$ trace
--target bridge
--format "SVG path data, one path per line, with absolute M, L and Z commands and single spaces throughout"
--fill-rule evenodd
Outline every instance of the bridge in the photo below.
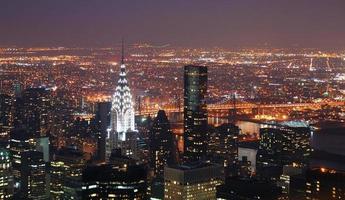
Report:
M 239 110 L 244 109 L 285 109 L 283 108 L 290 109 L 304 109 L 308 108 L 315 109 L 321 109 L 322 106 L 329 106 L 333 107 L 338 106 L 345 106 L 345 102 L 343 101 L 323 101 L 325 102 L 311 103 L 290 103 L 272 104 L 268 104 L 246 103 L 236 103 L 235 107 Z M 181 106 L 181 110 L 176 106 L 167 106 L 163 107 L 151 106 L 152 107 L 147 107 L 140 111 L 140 114 L 137 110 L 136 114 L 139 115 L 154 115 L 161 109 L 168 113 L 175 113 L 182 112 L 183 110 L 183 106 Z M 226 103 L 222 104 L 209 104 L 207 107 L 208 112 L 216 112 L 229 111 L 230 109 L 234 109 L 234 104 L 232 103 Z

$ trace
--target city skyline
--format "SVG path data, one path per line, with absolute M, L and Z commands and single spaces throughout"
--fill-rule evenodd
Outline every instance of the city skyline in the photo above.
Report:
M 244 199 L 249 200 L 332 200 L 345 198 L 345 38 L 345 0 L 340 0 L 212 0 L 169 1 L 147 0 L 66 0 L 0 1 L 0 199 L 57 200 L 61 199 L 186 200 Z

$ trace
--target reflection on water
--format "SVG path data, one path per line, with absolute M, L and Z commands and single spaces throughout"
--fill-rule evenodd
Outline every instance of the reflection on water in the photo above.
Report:
M 247 135 L 246 138 L 249 139 L 257 139 L 259 135 L 260 129 L 262 126 L 261 124 L 253 122 L 245 121 L 237 121 L 236 124 L 241 130 L 241 134 L 246 135 Z M 182 123 L 180 123 L 178 128 L 174 129 L 174 133 L 176 134 L 177 147 L 180 152 L 183 152 L 183 127 Z M 221 118 L 211 117 L 209 118 L 208 119 L 208 123 L 211 125 L 215 126 L 219 126 L 222 124 L 228 123 L 228 120 L 224 118 Z
M 253 122 L 245 121 L 237 121 L 236 124 L 241 129 L 241 133 L 246 135 L 250 135 L 257 136 L 259 135 L 260 127 L 261 129 L 261 124 Z M 208 123 L 211 125 L 218 126 L 225 123 L 228 123 L 228 119 L 224 118 L 210 117 L 208 119 Z
M 238 121 L 237 123 L 236 121 L 236 125 L 241 129 L 242 134 L 251 135 L 259 135 L 260 129 L 260 124 L 252 122 L 244 121 Z

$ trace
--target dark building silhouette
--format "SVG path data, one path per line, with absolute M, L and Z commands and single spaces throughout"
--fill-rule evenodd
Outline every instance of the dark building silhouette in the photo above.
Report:
M 16 106 L 14 120 L 14 126 L 16 127 L 21 126 L 25 126 L 29 135 L 33 138 L 44 137 L 49 134 L 49 128 L 51 117 L 50 112 L 51 106 L 50 95 L 50 91 L 45 88 L 30 88 L 23 91 L 21 97 L 17 98 L 15 105 Z
M 0 138 L 1 142 L 5 142 L 9 139 L 9 135 L 12 128 L 13 128 L 12 117 L 13 99 L 11 96 L 3 94 L 0 94 Z
M 277 187 L 275 183 L 266 181 L 262 181 L 253 179 L 245 179 L 241 178 L 231 177 L 224 182 L 226 183 L 217 187 L 217 199 L 228 199 L 245 200 L 260 199 L 265 200 L 269 200 L 278 199 L 280 196 L 281 190 Z
M 150 163 L 155 175 L 162 176 L 164 171 L 164 166 L 168 164 L 173 162 L 175 153 L 174 143 L 173 142 L 174 138 L 173 134 L 171 130 L 169 121 L 164 111 L 160 110 L 157 115 L 153 123 L 152 127 L 150 131 Z
M 147 171 L 145 167 L 141 165 L 133 164 L 126 162 L 121 162 L 123 163 L 107 164 L 87 167 L 83 172 L 83 182 L 84 184 L 82 188 L 82 199 L 86 200 L 89 199 L 136 199 L 140 200 L 143 199 L 147 199 L 146 192 L 147 194 Z
M 184 150 L 185 160 L 190 161 L 196 161 L 205 158 L 206 154 L 207 146 L 207 107 L 205 98 L 207 93 L 207 67 L 203 66 L 197 66 L 189 65 L 184 67 Z
M 101 161 L 105 161 L 106 157 L 106 146 L 107 130 L 110 126 L 110 116 L 111 106 L 111 102 L 101 102 L 97 104 L 96 118 L 98 137 L 97 149 L 98 159 Z
M 306 171 L 305 173 L 293 176 L 290 179 L 290 190 L 289 195 L 290 199 L 299 200 L 310 199 L 317 200 L 345 199 L 345 173 L 331 169 L 321 168 L 316 168 L 312 169 Z

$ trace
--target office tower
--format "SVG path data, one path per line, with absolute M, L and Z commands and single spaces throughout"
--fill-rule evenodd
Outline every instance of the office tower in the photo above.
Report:
M 34 151 L 23 151 L 21 158 L 21 183 L 19 195 L 15 198 L 28 199 L 43 199 L 41 200 L 49 199 L 49 184 L 47 180 L 47 173 L 46 164 L 44 161 L 42 152 Z
M 82 179 L 82 172 L 86 166 L 86 161 L 83 155 L 83 153 L 76 149 L 71 147 L 66 147 L 68 148 L 63 148 L 58 151 L 53 157 L 53 161 L 51 163 L 51 186 L 50 190 L 52 199 L 81 199 Z
M 168 164 L 173 162 L 174 158 L 174 151 L 175 151 L 173 142 L 174 138 L 173 134 L 171 130 L 169 121 L 164 111 L 159 110 L 157 116 L 154 120 L 152 127 L 150 131 L 150 160 L 151 166 L 156 176 L 163 176 L 164 166 Z
M 189 65 L 184 67 L 184 153 L 186 161 L 196 161 L 202 159 L 206 156 L 207 144 L 207 133 L 208 135 L 207 126 L 207 107 L 205 98 L 207 93 L 207 67 L 203 66 L 197 66 Z
M 290 177 L 290 184 L 289 195 L 290 199 L 302 200 L 303 199 L 323 200 L 325 199 L 329 200 L 336 199 L 345 199 L 345 184 L 344 186 L 345 180 L 345 175 L 344 171 L 334 170 L 336 169 L 320 168 L 315 168 L 313 169 L 308 169 L 305 173 L 293 176 Z
M 11 172 L 11 167 L 10 154 L 8 150 L 1 148 L 0 151 L 0 200 L 10 199 L 13 198 L 13 176 Z
M 20 126 L 24 125 L 26 128 L 30 137 L 34 138 L 43 137 L 47 136 L 51 124 L 50 123 L 51 118 L 50 117 L 51 102 L 50 101 L 50 91 L 44 88 L 30 88 L 23 91 L 21 97 L 16 99 L 16 103 L 15 122 L 14 126 Z
M 22 198 L 31 198 L 30 195 L 34 198 L 34 197 L 41 198 L 41 196 L 37 193 L 38 187 L 42 187 L 48 190 L 48 187 L 45 185 L 49 185 L 48 180 L 45 179 L 44 183 L 41 183 L 40 180 L 34 180 L 36 176 L 31 174 L 31 170 L 33 170 L 35 174 L 37 170 L 41 170 L 43 174 L 37 175 L 37 177 L 43 175 L 47 178 L 46 168 L 47 158 L 49 159 L 49 151 L 47 151 L 49 143 L 48 138 L 31 138 L 30 135 L 25 127 L 17 128 L 11 131 L 10 138 L 10 151 L 12 158 L 11 160 L 12 164 L 12 171 L 14 178 L 15 192 L 15 196 Z M 47 198 L 47 190 L 41 190 L 42 198 Z M 37 187 L 33 185 L 30 184 L 37 184 Z
M 298 166 L 292 165 L 285 165 L 284 167 L 283 165 L 283 170 L 281 175 L 280 176 L 278 182 L 277 180 L 277 184 L 282 190 L 282 195 L 283 193 L 286 197 L 289 194 L 290 190 L 290 181 L 292 176 L 294 176 L 302 174 L 302 170 L 304 169 Z
M 166 166 L 164 172 L 165 189 L 164 190 L 164 199 L 183 200 L 203 200 L 216 199 L 216 187 L 222 183 L 222 166 L 208 163 L 199 163 L 192 165 L 184 165 Z
M 281 126 L 277 125 L 277 127 L 265 128 L 260 129 L 260 143 L 258 152 L 259 156 L 258 162 L 260 162 L 262 166 L 275 166 L 279 166 L 295 164 L 303 166 L 307 164 L 311 153 L 311 148 L 310 141 L 311 131 L 309 127 L 295 127 Z
M 82 199 L 125 199 L 135 199 L 140 200 L 147 199 L 147 171 L 145 167 L 141 165 L 134 164 L 130 162 L 120 161 L 116 163 L 93 166 L 88 166 L 83 172 L 83 180 L 82 195 Z
M 326 149 L 325 145 L 320 151 L 320 149 L 313 151 L 310 160 L 307 170 L 302 171 L 302 173 L 296 174 L 289 177 L 289 195 L 290 199 L 297 199 L 295 200 L 306 199 L 320 200 L 327 199 L 345 199 L 345 156 L 341 149 L 336 148 L 336 150 L 334 146 L 328 146 Z M 340 140 L 334 143 L 342 144 L 342 141 Z M 339 132 L 341 137 L 343 132 Z M 327 136 L 332 137 L 332 134 Z M 333 139 L 339 139 L 338 137 Z
M 120 76 L 118 80 L 117 85 L 115 92 L 112 97 L 111 115 L 110 130 L 108 134 L 107 145 L 107 156 L 109 156 L 113 148 L 121 148 L 124 155 L 133 157 L 137 157 L 136 153 L 137 143 L 136 145 L 137 136 L 135 128 L 135 121 L 134 114 L 135 114 L 131 91 L 128 83 L 127 76 L 126 67 L 124 63 L 124 46 L 122 41 L 122 55 L 120 69 Z
M 14 178 L 15 186 L 15 191 L 16 193 L 21 190 L 22 182 L 22 175 L 21 171 L 23 167 L 22 162 L 23 152 L 30 151 L 32 151 L 36 149 L 36 141 L 28 136 L 29 136 L 26 129 L 24 128 L 15 128 L 12 132 L 11 130 L 10 139 L 10 153 L 12 157 L 11 161 L 12 163 L 12 170 Z
M 224 167 L 227 167 L 236 162 L 238 155 L 238 138 L 240 130 L 239 127 L 232 124 L 224 124 L 220 126 L 215 128 L 211 131 L 210 138 L 208 145 L 208 152 L 209 156 L 213 162 L 215 162 L 224 165 Z
M 111 102 L 101 102 L 97 104 L 96 118 L 98 137 L 97 149 L 98 159 L 101 161 L 105 161 L 106 157 L 106 145 L 107 129 L 109 128 L 110 124 L 110 116 L 111 106 Z
M 12 116 L 13 100 L 11 96 L 3 94 L 0 94 L 0 141 L 6 141 L 10 138 L 9 137 L 10 132 L 13 127 L 12 120 Z

